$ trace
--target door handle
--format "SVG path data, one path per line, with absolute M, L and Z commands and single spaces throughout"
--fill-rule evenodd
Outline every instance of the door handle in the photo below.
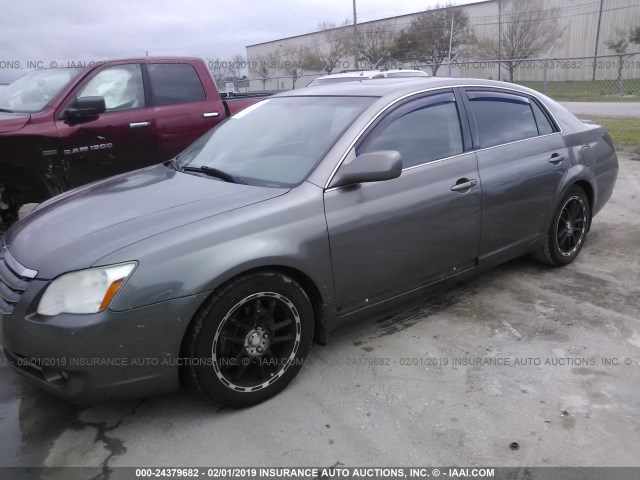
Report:
M 464 192 L 469 190 L 470 189 L 478 183 L 476 179 L 473 179 L 469 180 L 465 178 L 462 178 L 457 181 L 455 185 L 451 187 L 451 191 L 460 192 L 464 193 Z
M 564 155 L 560 155 L 556 153 L 554 153 L 548 160 L 548 162 L 556 165 L 563 161 L 565 158 L 565 156 Z
M 134 123 L 130 123 L 130 128 L 141 128 L 148 127 L 150 126 L 150 122 L 136 122 Z
M 206 112 L 202 114 L 203 118 L 215 118 L 219 116 L 219 112 Z

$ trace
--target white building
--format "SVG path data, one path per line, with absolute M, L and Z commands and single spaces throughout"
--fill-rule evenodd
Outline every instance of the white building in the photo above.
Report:
M 593 62 L 596 62 L 597 80 L 613 80 L 617 78 L 618 57 L 600 58 L 596 60 L 582 57 L 613 54 L 606 44 L 620 32 L 640 26 L 640 0 L 568 0 L 537 0 L 541 6 L 540 10 L 552 10 L 557 21 L 558 41 L 546 52 L 541 52 L 537 58 L 573 58 L 572 62 L 562 61 L 547 62 L 547 80 L 552 81 L 574 81 L 591 80 L 593 75 Z M 326 32 L 312 32 L 305 34 L 247 46 L 246 53 L 249 64 L 255 64 L 270 56 L 275 66 L 270 69 L 264 87 L 269 90 L 292 89 L 292 80 L 283 69 L 282 64 L 286 56 L 285 52 L 293 48 L 312 51 L 326 45 Z M 469 26 L 476 38 L 497 38 L 500 24 L 505 25 L 514 20 L 509 13 L 509 2 L 533 0 L 487 0 L 456 7 L 465 11 L 469 17 Z M 498 79 L 498 70 L 496 64 L 486 63 L 461 63 L 481 60 L 472 48 L 467 47 L 462 49 L 451 69 L 451 76 L 489 78 Z M 415 13 L 358 24 L 358 27 L 371 25 L 397 32 L 407 28 L 418 13 Z M 544 62 L 528 62 L 517 69 L 514 81 L 541 81 L 544 77 Z M 640 78 L 640 54 L 624 59 L 624 78 Z M 263 84 L 258 73 L 249 68 L 250 89 L 263 89 Z M 296 86 L 305 86 L 321 72 L 304 71 L 304 76 L 298 79 Z M 342 58 L 340 70 L 354 68 L 353 58 Z M 349 26 L 333 29 L 336 34 L 350 35 L 354 27 Z M 438 77 L 449 75 L 447 61 L 437 72 Z M 631 44 L 629 52 L 640 52 L 640 45 Z M 503 68 L 502 79 L 506 78 Z M 423 65 L 423 70 L 431 71 Z

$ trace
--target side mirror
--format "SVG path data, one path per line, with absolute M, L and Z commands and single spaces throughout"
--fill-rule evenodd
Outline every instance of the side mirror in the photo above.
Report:
M 98 96 L 88 96 L 84 97 L 78 97 L 72 105 L 74 105 L 66 109 L 65 113 L 69 118 L 78 119 L 85 118 L 98 115 L 106 111 L 106 106 L 104 97 Z
M 402 172 L 402 163 L 401 154 L 397 151 L 390 151 L 377 151 L 364 154 L 356 157 L 350 162 L 341 166 L 334 177 L 329 187 L 331 188 L 369 182 L 374 182 L 388 180 L 396 178 L 400 176 Z

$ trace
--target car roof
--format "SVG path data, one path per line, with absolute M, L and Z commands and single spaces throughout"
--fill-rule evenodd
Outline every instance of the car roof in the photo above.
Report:
M 315 79 L 320 80 L 334 78 L 355 78 L 353 77 L 362 78 L 366 78 L 372 75 L 380 72 L 376 70 L 361 70 L 357 71 L 353 71 L 336 73 L 322 76 Z
M 538 92 L 515 84 L 490 80 L 467 78 L 423 77 L 398 77 L 394 78 L 364 79 L 351 82 L 332 83 L 323 85 L 313 86 L 281 93 L 275 96 L 354 96 L 387 97 L 391 98 L 400 97 L 424 90 L 461 86 L 482 86 L 515 90 L 526 94 L 540 96 Z
M 336 73 L 322 76 L 315 79 L 316 80 L 321 80 L 337 78 L 360 78 L 364 79 L 372 77 L 376 75 L 386 75 L 390 73 L 413 73 L 420 74 L 420 76 L 428 76 L 426 73 L 420 70 L 412 69 L 400 69 L 378 70 L 357 70 L 353 71 Z

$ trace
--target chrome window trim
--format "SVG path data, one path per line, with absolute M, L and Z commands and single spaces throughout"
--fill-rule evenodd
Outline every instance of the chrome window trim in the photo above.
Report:
M 402 96 L 394 100 L 382 108 L 359 132 L 346 150 L 337 164 L 332 171 L 324 187 L 325 191 L 331 191 L 341 187 L 328 188 L 338 170 L 362 136 L 376 120 L 396 104 L 408 98 L 430 92 L 434 92 L 440 90 L 451 90 L 455 88 L 483 88 L 513 92 L 522 95 L 534 96 L 544 111 L 550 115 L 559 131 L 544 135 L 537 135 L 537 136 L 484 148 L 470 150 L 460 155 L 472 152 L 477 152 L 503 146 L 557 134 L 562 134 L 562 127 L 553 114 L 540 99 L 535 96 L 519 90 L 506 87 L 488 85 L 469 84 L 457 85 L 434 87 L 413 92 Z M 434 161 L 418 165 L 406 168 L 408 169 L 419 167 Z M 440 161 L 455 157 L 444 157 L 446 158 L 435 160 Z
M 519 143 L 550 136 L 560 134 L 560 132 L 554 132 L 550 134 L 540 135 L 498 145 L 475 150 L 471 150 L 455 155 L 429 161 L 408 167 L 402 169 L 402 172 L 418 168 L 448 160 L 455 159 L 466 155 L 473 154 L 487 150 Z M 329 192 L 347 187 L 348 186 L 339 186 L 325 189 L 325 192 Z
M 2 256 L 9 267 L 12 270 L 19 276 L 25 278 L 33 279 L 37 276 L 38 272 L 34 270 L 26 268 L 17 261 L 12 255 L 9 251 L 7 246 L 5 244 L 2 248 Z

